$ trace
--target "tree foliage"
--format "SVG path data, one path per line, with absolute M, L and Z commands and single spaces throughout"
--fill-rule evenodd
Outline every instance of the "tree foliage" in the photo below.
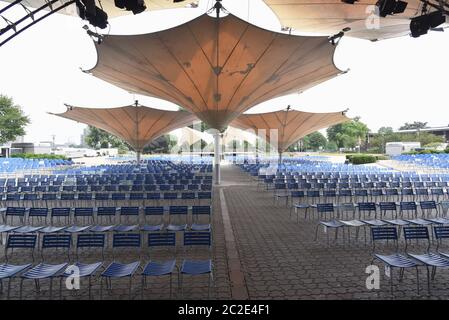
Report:
M 319 132 L 313 132 L 303 138 L 303 149 L 306 150 L 311 150 L 316 151 L 320 149 L 321 148 L 325 148 L 326 144 L 327 144 L 327 140 L 325 136 Z
M 157 153 L 169 154 L 173 148 L 174 148 L 177 143 L 177 142 L 176 138 L 167 134 L 161 136 L 157 138 L 149 144 L 144 148 L 143 153 L 148 153 L 152 154 Z
M 128 144 L 119 138 L 101 129 L 91 126 L 89 126 L 88 134 L 86 135 L 85 140 L 86 144 L 93 149 L 108 148 L 118 148 L 120 153 L 128 151 L 131 148 Z
M 366 136 L 369 131 L 367 125 L 360 121 L 359 116 L 349 121 L 332 126 L 327 129 L 327 136 L 329 141 L 335 142 L 338 148 L 353 148 L 357 146 L 357 145 L 361 146 L 364 142 Z
M 15 104 L 14 103 L 12 98 L 0 94 L 0 143 L 4 143 L 6 142 L 15 140 L 19 136 L 25 135 L 25 129 L 26 125 L 30 123 L 30 119 L 25 115 L 24 115 L 20 106 Z
M 422 129 L 427 127 L 427 122 L 414 121 L 413 123 L 409 123 L 407 122 L 402 126 L 398 129 L 401 130 L 407 130 L 418 129 Z

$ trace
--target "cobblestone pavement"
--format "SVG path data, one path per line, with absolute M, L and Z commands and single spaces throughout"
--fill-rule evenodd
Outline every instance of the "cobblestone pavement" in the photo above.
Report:
M 380 290 L 367 290 L 366 285 L 367 274 L 365 270 L 372 260 L 372 247 L 368 240 L 365 246 L 363 232 L 357 240 L 353 230 L 351 242 L 343 242 L 340 234 L 337 242 L 333 241 L 334 230 L 327 231 L 331 236 L 329 246 L 322 227 L 318 231 L 318 240 L 314 241 L 316 227 L 319 219 L 305 219 L 301 213 L 298 224 L 294 214 L 290 218 L 290 209 L 285 206 L 285 202 L 274 205 L 272 191 L 257 189 L 257 184 L 247 175 L 236 166 L 224 167 L 222 173 L 225 185 L 237 180 L 239 185 L 231 185 L 224 188 L 225 195 L 248 292 L 250 299 L 391 299 L 389 281 L 381 264 L 374 262 L 379 266 L 381 275 Z M 403 281 L 398 284 L 398 271 L 394 270 L 394 299 L 449 299 L 449 270 L 438 270 L 436 277 L 432 284 L 430 297 L 427 294 L 426 269 L 422 266 L 419 271 L 421 295 L 417 296 L 416 281 L 416 269 L 405 271 Z M 424 250 L 424 247 L 413 244 L 417 252 Z M 404 249 L 404 243 L 400 242 L 399 247 Z
M 390 286 L 382 265 L 378 263 L 381 275 L 380 290 L 368 290 L 365 285 L 368 274 L 364 273 L 372 259 L 370 242 L 365 245 L 363 233 L 355 240 L 355 233 L 351 232 L 351 240 L 343 242 L 341 235 L 335 242 L 333 229 L 326 232 L 330 237 L 329 245 L 322 228 L 318 228 L 318 241 L 314 240 L 318 219 L 314 217 L 305 219 L 303 213 L 299 214 L 299 222 L 284 203 L 274 204 L 272 191 L 266 191 L 236 166 L 223 166 L 222 171 L 222 184 L 214 189 L 213 212 L 213 247 L 210 252 L 205 250 L 184 251 L 180 245 L 175 252 L 164 250 L 144 250 L 141 259 L 138 252 L 130 250 L 117 250 L 114 257 L 110 249 L 106 250 L 105 265 L 113 261 L 128 262 L 140 260 L 142 266 L 151 259 L 160 260 L 176 257 L 178 264 L 186 257 L 198 259 L 212 257 L 214 266 L 214 285 L 211 291 L 210 299 L 390 299 Z M 419 268 L 421 295 L 417 295 L 415 270 L 405 271 L 403 282 L 398 283 L 398 271 L 394 271 L 394 299 L 449 299 L 449 270 L 438 270 L 429 295 L 427 293 L 425 268 Z M 103 290 L 103 299 L 169 299 L 169 277 L 150 279 L 142 295 L 140 269 L 133 279 L 131 295 L 128 291 L 128 279 L 114 280 L 112 290 Z M 208 276 L 184 278 L 184 296 L 178 291 L 177 277 L 173 276 L 173 299 L 208 299 Z M 55 280 L 53 286 L 53 299 L 88 299 L 87 280 L 81 280 L 81 290 L 70 291 L 63 288 L 61 298 L 59 294 L 59 280 Z M 23 299 L 49 299 L 49 280 L 42 282 L 41 292 L 36 294 L 33 281 L 26 280 L 23 287 Z M 47 251 L 44 262 L 53 263 L 67 262 L 66 252 Z M 14 252 L 10 263 L 31 263 L 31 256 L 25 252 Z M 101 252 L 81 253 L 79 260 L 86 263 L 101 260 Z M 19 299 L 19 279 L 14 279 L 11 285 L 11 299 Z M 92 289 L 93 299 L 100 299 L 100 285 L 98 279 L 94 279 Z M 7 282 L 3 281 L 2 299 L 6 299 Z M 41 262 L 40 253 L 35 253 L 35 262 Z M 414 244 L 417 253 L 425 248 Z M 222 207 L 227 209 L 227 214 L 222 214 Z M 226 205 L 222 205 L 220 198 L 225 199 Z M 76 257 L 71 254 L 72 263 Z M 2 254 L 4 246 L 0 245 Z M 400 248 L 405 246 L 401 241 Z

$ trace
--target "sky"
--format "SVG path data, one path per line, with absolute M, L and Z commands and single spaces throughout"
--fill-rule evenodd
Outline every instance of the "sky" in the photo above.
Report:
M 373 42 L 345 37 L 340 42 L 335 53 L 334 60 L 337 68 L 350 71 L 304 92 L 273 99 L 251 109 L 247 113 L 267 112 L 283 109 L 289 105 L 298 110 L 314 112 L 326 112 L 341 111 L 349 108 L 348 117 L 358 116 L 374 132 L 384 125 L 396 129 L 406 122 L 420 121 L 427 122 L 429 126 L 449 126 L 449 110 L 447 106 L 447 76 L 449 72 L 447 61 L 449 50 L 449 32 L 433 32 L 418 38 L 405 37 Z M 78 144 L 85 125 L 51 115 L 47 112 L 65 112 L 64 103 L 77 106 L 100 107 L 117 107 L 131 104 L 137 98 L 142 105 L 163 109 L 176 110 L 176 105 L 157 99 L 131 94 L 81 71 L 94 67 L 97 58 L 95 48 L 91 39 L 81 27 L 87 23 L 78 18 L 54 14 L 18 36 L 0 48 L 0 93 L 11 97 L 31 119 L 31 123 L 26 129 L 25 142 L 51 141 L 54 134 L 56 143 L 72 142 Z M 110 20 L 110 34 L 134 34 L 158 31 L 184 23 L 206 12 L 212 5 L 213 1 L 201 0 L 198 8 L 185 8 L 156 11 L 121 17 Z M 282 27 L 273 12 L 260 0 L 223 0 L 223 5 L 229 12 L 263 28 L 278 31 Z M 23 15 L 23 10 L 18 8 L 2 14 L 7 18 L 13 20 Z M 5 2 L 0 2 L 0 7 L 4 6 Z M 294 34 L 302 34 L 297 30 Z

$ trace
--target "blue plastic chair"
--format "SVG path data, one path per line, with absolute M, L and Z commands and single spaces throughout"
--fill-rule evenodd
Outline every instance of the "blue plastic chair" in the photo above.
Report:
M 11 223 L 13 222 L 13 218 L 16 217 L 18 217 L 19 218 L 21 223 L 23 224 L 25 219 L 26 208 L 22 207 L 7 207 L 6 210 L 5 214 L 5 218 L 4 220 L 6 224 L 9 216 L 10 218 L 11 216 Z
M 54 218 L 58 218 L 59 219 L 64 217 L 67 225 L 70 219 L 71 208 L 67 207 L 63 207 L 65 208 L 52 208 L 51 211 L 51 224 L 54 224 Z
M 23 283 L 27 279 L 35 281 L 36 288 L 38 293 L 40 292 L 40 280 L 49 279 L 50 281 L 50 299 L 52 298 L 53 284 L 53 279 L 61 274 L 62 271 L 66 269 L 67 263 L 53 265 L 49 264 L 40 263 L 27 271 L 21 275 L 20 290 L 20 299 L 22 299 Z
M 112 242 L 113 256 L 114 254 L 114 249 L 119 248 L 137 248 L 139 253 L 139 257 L 140 259 L 142 253 L 141 250 L 142 245 L 141 244 L 141 234 L 139 233 L 132 233 L 128 232 L 124 233 L 120 232 L 122 233 L 117 233 L 113 234 L 113 244 Z
M 138 261 L 127 264 L 124 264 L 116 262 L 112 262 L 101 274 L 100 279 L 100 300 L 103 296 L 103 278 L 105 279 L 107 287 L 110 291 L 112 288 L 112 279 L 116 278 L 120 278 L 129 277 L 129 298 L 131 298 L 132 286 L 132 278 L 135 273 L 139 267 L 141 261 Z

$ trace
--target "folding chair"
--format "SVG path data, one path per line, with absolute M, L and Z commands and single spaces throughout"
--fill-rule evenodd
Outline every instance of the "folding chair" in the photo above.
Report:
M 423 218 L 425 215 L 428 219 L 432 214 L 432 211 L 435 210 L 435 216 L 438 216 L 438 211 L 437 204 L 435 201 L 431 200 L 432 201 L 422 201 L 419 203 Z
M 38 208 L 32 207 L 34 208 L 30 208 L 28 212 L 28 221 L 31 225 L 32 223 L 32 218 L 36 218 L 41 222 L 46 223 L 48 214 L 48 208 Z
M 378 218 L 377 217 L 377 211 L 376 204 L 372 202 L 360 202 L 357 204 L 359 215 L 359 219 L 361 219 L 363 212 L 363 218 L 366 219 L 366 215 L 367 213 L 369 217 L 373 211 L 374 215 L 374 219 Z
M 24 271 L 28 269 L 31 265 L 31 264 L 20 265 L 4 264 L 0 264 L 0 293 L 3 293 L 3 280 L 9 279 L 8 280 L 7 298 L 9 301 L 10 295 L 11 281 Z
M 176 265 L 176 260 L 167 260 L 169 261 L 157 262 L 153 261 L 149 261 L 147 265 L 145 266 L 143 271 L 141 275 L 142 275 L 142 285 L 141 298 L 143 299 L 144 290 L 147 286 L 147 277 L 157 277 L 169 275 L 170 277 L 169 281 L 170 285 L 170 299 L 172 296 L 172 277 L 175 266 L 176 267 L 179 275 L 179 270 Z
M 25 279 L 34 280 L 38 294 L 40 291 L 40 280 L 49 279 L 50 281 L 50 299 L 52 299 L 53 281 L 55 277 L 59 276 L 62 271 L 66 269 L 67 263 L 53 265 L 41 263 L 30 269 L 21 275 L 20 290 L 20 300 L 22 299 L 23 283 Z
M 72 266 L 75 266 L 78 270 L 77 276 L 80 278 L 88 278 L 88 285 L 89 299 L 93 298 L 92 297 L 91 291 L 92 287 L 92 278 L 103 265 L 103 262 L 98 262 L 89 264 L 79 263 L 81 262 L 77 262 Z M 63 280 L 73 275 L 74 271 L 74 269 L 69 267 L 65 271 L 60 277 L 60 299 L 62 299 L 62 284 Z M 70 269 L 71 271 L 68 270 Z
M 124 278 L 129 277 L 129 298 L 131 298 L 132 288 L 132 278 L 139 267 L 141 261 L 135 261 L 135 262 L 124 264 L 117 262 L 113 262 L 101 273 L 100 278 L 100 300 L 103 296 L 103 278 L 104 278 L 108 289 L 112 291 L 112 279 Z
M 399 281 L 402 281 L 404 269 L 412 268 L 416 268 L 417 286 L 417 291 L 419 296 L 419 276 L 418 265 L 415 261 L 410 258 L 403 255 L 399 254 L 398 249 L 398 238 L 397 231 L 395 227 L 372 227 L 371 231 L 373 247 L 372 251 L 373 253 L 373 258 L 371 264 L 373 264 L 376 259 L 381 261 L 386 267 L 386 273 L 390 280 L 390 288 L 391 296 L 394 297 L 393 290 L 393 268 L 399 268 L 400 272 Z M 375 247 L 376 241 L 381 241 L 379 240 L 393 241 L 395 245 L 395 253 L 386 255 L 382 254 L 375 253 Z
M 117 209 L 116 207 L 98 207 L 97 210 L 97 219 L 99 223 L 100 219 L 100 218 L 107 217 L 109 218 L 109 222 L 112 222 L 116 215 Z
M 386 216 L 388 212 L 392 212 L 392 216 L 393 218 L 397 218 L 397 206 L 395 202 L 380 202 L 379 205 L 381 218 Z
M 428 292 L 430 295 L 430 280 L 433 280 L 435 276 L 437 268 L 445 268 L 449 267 L 449 260 L 437 254 L 430 252 L 430 240 L 428 231 L 427 227 L 421 226 L 423 227 L 404 227 L 404 236 L 406 244 L 405 250 L 408 255 L 426 267 L 427 275 Z M 421 254 L 413 254 L 408 252 L 408 243 L 412 240 L 427 240 L 428 244 L 425 253 Z M 429 267 L 433 268 L 430 273 Z
M 8 219 L 8 217 L 11 217 L 11 223 L 12 225 L 14 221 L 14 217 L 18 217 L 20 221 L 21 224 L 24 224 L 25 218 L 26 208 L 24 207 L 7 207 L 6 209 L 4 222 L 7 223 Z
M 91 222 L 94 223 L 94 208 L 92 207 L 76 207 L 74 210 L 74 222 L 77 223 L 79 218 L 82 218 L 83 223 L 85 224 L 86 222 L 86 220 Z
M 330 221 L 319 221 L 319 222 L 316 227 L 315 234 L 315 239 L 314 239 L 316 242 L 317 238 L 318 230 L 320 226 L 323 226 L 323 231 L 327 236 L 327 240 L 328 246 L 330 241 L 329 237 L 328 228 L 331 229 L 335 229 L 335 242 L 338 238 L 338 229 L 344 226 L 344 224 L 337 220 L 332 220 Z
M 410 214 L 412 214 L 412 217 L 417 218 L 418 213 L 417 208 L 416 202 L 400 202 L 400 215 L 402 219 L 404 215 L 404 212 L 407 213 L 407 217 L 410 217 Z
M 37 235 L 35 234 L 9 234 L 7 240 L 7 242 L 5 248 L 5 259 L 7 263 L 8 261 L 8 249 L 14 250 L 15 249 L 31 249 L 32 260 L 34 261 L 34 251 L 36 246 L 37 240 Z
M 52 208 L 51 211 L 51 224 L 54 224 L 54 218 L 57 218 L 58 220 L 61 218 L 65 218 L 65 224 L 68 224 L 70 219 L 71 208 L 67 207 L 63 208 Z
M 70 261 L 70 251 L 72 240 L 72 235 L 70 234 L 44 234 L 44 235 L 42 239 L 41 253 L 42 261 L 44 261 L 44 249 L 59 249 L 57 248 L 67 249 L 67 253 L 68 261 Z
M 120 208 L 119 209 L 119 219 L 121 224 L 122 222 L 122 218 L 124 217 L 127 223 L 128 221 L 129 223 L 129 217 L 136 217 L 138 222 L 139 218 L 139 207 L 122 207 Z
M 76 255 L 77 261 L 79 258 L 79 249 L 88 248 L 100 248 L 101 250 L 102 260 L 104 260 L 105 237 L 105 233 L 87 233 L 85 234 L 78 234 L 77 236 L 76 251 Z

